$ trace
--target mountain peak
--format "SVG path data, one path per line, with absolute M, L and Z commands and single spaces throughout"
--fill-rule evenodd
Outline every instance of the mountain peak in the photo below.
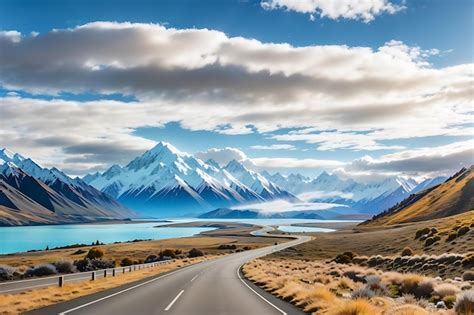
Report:
M 233 172 L 239 172 L 244 171 L 246 170 L 245 166 L 241 163 L 234 159 L 230 161 L 225 167 L 226 170 L 232 173 Z
M 205 163 L 209 165 L 219 169 L 220 167 L 220 166 L 216 161 L 212 159 L 208 159 Z
M 175 147 L 171 144 L 167 142 L 161 141 L 160 142 L 147 152 L 154 153 L 159 153 L 168 152 L 174 155 L 184 155 L 184 153 L 180 151 Z
M 5 148 L 0 148 L 0 160 L 2 160 L 5 162 L 11 162 L 15 163 L 16 162 L 25 160 L 25 158 L 19 154 L 17 153 L 15 153 Z

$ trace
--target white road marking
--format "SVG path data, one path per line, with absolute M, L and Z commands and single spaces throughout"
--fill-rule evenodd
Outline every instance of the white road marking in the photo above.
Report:
M 187 269 L 191 267 L 195 266 L 200 263 L 197 263 L 181 269 L 173 271 L 169 273 L 139 284 L 129 288 L 123 290 L 104 297 L 98 299 L 78 306 L 74 308 L 62 312 L 58 314 L 61 315 L 67 314 L 96 303 L 107 299 L 126 292 L 137 288 L 148 284 L 173 274 Z
M 237 275 L 241 282 L 254 293 L 267 303 L 277 310 L 283 315 L 287 315 L 288 314 L 270 302 L 257 292 L 246 283 L 241 277 L 239 272 L 243 265 L 243 263 L 237 270 Z
M 173 305 L 179 298 L 184 292 L 184 290 L 181 290 L 178 294 L 170 303 L 164 310 L 165 311 L 169 311 Z
M 201 273 L 199 273 L 193 277 L 190 281 L 191 282 L 193 282 L 197 277 L 201 275 Z

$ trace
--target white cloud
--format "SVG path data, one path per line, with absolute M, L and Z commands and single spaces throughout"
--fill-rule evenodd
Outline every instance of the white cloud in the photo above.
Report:
M 218 163 L 219 165 L 224 166 L 230 162 L 230 161 L 235 160 L 241 162 L 246 162 L 248 159 L 244 152 L 236 148 L 230 147 L 224 148 L 212 148 L 206 151 L 202 152 L 197 152 L 194 156 L 204 161 L 211 159 Z
M 439 174 L 450 175 L 457 171 L 462 167 L 468 167 L 474 163 L 474 140 L 469 140 L 436 147 L 421 148 L 385 155 L 377 159 L 367 156 L 354 160 L 343 168 L 348 172 L 367 174 L 380 173 L 401 173 L 414 175 L 429 174 Z
M 260 203 L 239 206 L 233 207 L 233 209 L 248 210 L 253 210 L 258 211 L 262 213 L 278 213 L 292 211 L 298 211 L 321 210 L 327 210 L 336 207 L 344 207 L 344 205 L 335 204 L 327 203 L 313 203 L 309 202 L 291 203 L 285 200 L 275 200 L 275 201 Z
M 377 49 L 339 45 L 320 45 L 297 47 L 284 43 L 263 43 L 257 40 L 239 37 L 229 37 L 222 32 L 204 29 L 176 29 L 154 24 L 96 22 L 73 28 L 26 36 L 14 31 L 0 33 L 0 85 L 5 89 L 57 96 L 49 100 L 17 97 L 14 93 L 0 99 L 0 115 L 5 123 L 0 126 L 1 144 L 10 148 L 68 169 L 105 167 L 107 155 L 99 149 L 100 144 L 110 149 L 110 163 L 119 162 L 152 146 L 154 142 L 134 135 L 134 130 L 143 127 L 160 127 L 169 122 L 179 122 L 185 129 L 214 131 L 225 134 L 269 133 L 287 128 L 298 130 L 273 137 L 280 141 L 302 141 L 315 144 L 317 150 L 403 150 L 401 146 L 388 145 L 383 141 L 433 136 L 464 136 L 473 134 L 472 122 L 473 64 L 436 69 L 429 64 L 427 58 L 438 52 L 409 46 L 397 41 L 390 41 Z M 60 92 L 79 93 L 116 93 L 134 96 L 135 102 L 109 101 L 105 100 L 84 102 L 60 100 Z M 274 166 L 343 167 L 335 161 L 260 158 L 251 160 L 257 164 Z
M 291 169 L 295 168 L 320 169 L 333 169 L 344 165 L 346 163 L 335 160 L 306 159 L 288 158 L 280 158 L 264 157 L 259 158 L 252 158 L 251 161 L 258 167 L 262 169 Z
M 261 150 L 295 150 L 295 146 L 288 144 L 274 144 L 270 145 L 257 145 L 251 146 L 252 149 Z
M 362 1 L 344 0 L 261 0 L 261 6 L 267 10 L 281 9 L 309 14 L 312 21 L 315 14 L 323 18 L 338 19 L 342 18 L 347 19 L 361 20 L 365 22 L 370 22 L 378 15 L 385 13 L 389 14 L 393 14 L 402 10 L 406 7 L 397 5 L 385 0 L 366 0 Z

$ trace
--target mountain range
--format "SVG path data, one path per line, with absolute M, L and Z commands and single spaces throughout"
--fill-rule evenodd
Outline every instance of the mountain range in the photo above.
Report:
M 213 159 L 205 162 L 179 150 L 169 143 L 160 142 L 155 147 L 136 158 L 123 167 L 114 165 L 102 174 L 97 173 L 85 176 L 83 180 L 98 189 L 114 197 L 120 202 L 146 216 L 161 216 L 192 215 L 218 208 L 248 203 L 255 203 L 281 199 L 292 201 L 298 201 L 297 197 L 276 185 L 257 172 L 248 169 L 241 163 L 235 160 L 229 162 L 225 167 L 220 167 Z
M 223 167 L 212 160 L 203 161 L 176 148 L 170 143 L 160 142 L 153 148 L 134 159 L 125 166 L 114 165 L 104 172 L 86 175 L 83 180 L 97 189 L 114 197 L 120 202 L 146 216 L 158 217 L 187 216 L 199 215 L 220 208 L 226 209 L 244 205 L 253 205 L 282 199 L 294 203 L 328 203 L 340 205 L 325 211 L 313 212 L 313 216 L 332 218 L 336 216 L 357 215 L 367 218 L 394 205 L 413 193 L 443 181 L 444 177 L 429 179 L 419 183 L 410 178 L 398 177 L 389 177 L 381 181 L 370 183 L 363 183 L 350 179 L 341 179 L 337 175 L 324 172 L 314 179 L 298 174 L 283 175 L 279 173 L 271 174 L 266 171 L 260 173 L 247 167 L 241 162 L 233 160 Z M 301 211 L 296 211 L 295 214 L 302 215 Z
M 323 172 L 317 177 L 312 179 L 299 174 L 292 174 L 285 176 L 278 173 L 271 175 L 265 171 L 263 175 L 268 179 L 274 182 L 279 186 L 297 195 L 302 196 L 307 195 L 310 202 L 321 203 L 333 203 L 345 206 L 342 208 L 331 208 L 332 211 L 342 210 L 346 213 L 350 213 L 371 216 L 389 208 L 403 200 L 411 194 L 418 192 L 443 182 L 447 178 L 442 176 L 426 179 L 418 184 L 414 179 L 397 176 L 385 178 L 384 180 L 367 183 L 357 182 L 350 178 L 346 179 L 342 179 L 336 175 Z M 307 193 L 312 192 L 314 197 Z
M 273 208 L 273 202 L 284 201 L 288 206 L 284 213 L 273 213 L 274 217 L 323 218 L 368 218 L 395 205 L 411 195 L 443 182 L 445 177 L 432 178 L 419 183 L 410 178 L 390 177 L 377 182 L 363 183 L 350 178 L 346 179 L 324 172 L 312 179 L 300 174 L 283 175 L 279 173 L 271 174 L 266 171 L 260 173 L 235 160 L 222 166 L 212 160 L 204 161 L 179 150 L 169 143 L 160 142 L 156 146 L 137 157 L 124 166 L 114 165 L 104 172 L 89 174 L 81 178 L 73 178 L 56 168 L 43 168 L 30 159 L 4 149 L 0 150 L 0 224 L 6 225 L 23 224 L 43 224 L 85 222 L 107 218 L 162 217 L 227 215 L 236 216 L 243 215 L 228 210 L 248 210 L 247 215 L 269 217 L 269 212 L 256 214 L 259 205 L 267 204 Z M 331 204 L 330 208 L 324 209 L 316 205 Z
M 0 225 L 21 225 L 90 222 L 103 220 L 133 218 L 137 216 L 134 212 L 120 204 L 112 197 L 94 188 L 78 178 L 72 178 L 54 167 L 50 169 L 41 167 L 32 160 L 24 157 L 19 154 L 10 152 L 5 149 L 0 149 Z

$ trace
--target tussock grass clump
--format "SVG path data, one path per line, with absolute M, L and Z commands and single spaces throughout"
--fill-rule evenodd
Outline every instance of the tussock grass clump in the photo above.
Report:
M 416 295 L 415 294 L 417 289 L 420 283 L 420 282 L 425 279 L 420 275 L 416 274 L 407 274 L 402 276 L 401 285 L 401 290 L 403 293 Z
M 430 314 L 426 310 L 421 307 L 416 305 L 406 304 L 407 305 L 402 305 L 391 308 L 389 311 L 384 313 L 384 314 L 397 315 L 421 315 Z
M 454 308 L 457 314 L 463 315 L 474 314 L 474 290 L 469 290 L 461 293 L 457 296 L 456 302 L 454 306 Z
M 460 289 L 456 286 L 452 284 L 446 283 L 445 283 L 437 285 L 434 289 L 434 294 L 442 298 L 445 297 L 450 296 L 454 296 L 460 292 Z
M 362 299 L 353 300 L 345 301 L 335 306 L 330 308 L 327 313 L 329 315 L 370 315 L 377 314 L 376 308 L 370 304 L 367 300 Z
M 245 276 L 264 289 L 314 315 L 321 314 L 436 314 L 450 315 L 454 313 L 450 310 L 436 309 L 436 302 L 451 309 L 456 301 L 456 295 L 468 284 L 459 280 L 443 280 L 439 278 L 435 279 L 414 273 L 385 272 L 373 268 L 319 261 L 299 260 L 276 258 L 265 258 L 255 260 L 245 265 L 243 269 Z M 460 261 L 455 255 L 449 254 L 438 258 L 447 261 Z M 426 255 L 408 258 L 414 258 L 420 261 L 427 261 L 433 257 Z M 360 302 L 363 307 L 356 307 Z

